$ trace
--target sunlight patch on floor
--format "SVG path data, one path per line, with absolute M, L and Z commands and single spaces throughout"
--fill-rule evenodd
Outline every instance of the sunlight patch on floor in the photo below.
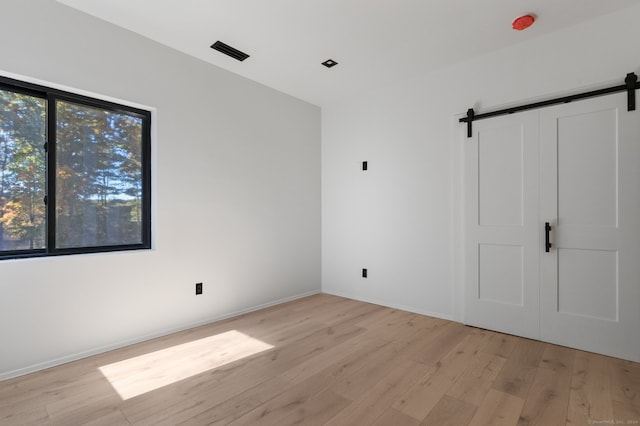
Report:
M 121 361 L 98 368 L 108 380 L 123 400 L 129 399 L 224 365 L 261 352 L 273 348 L 273 346 L 234 330 L 178 345 Z

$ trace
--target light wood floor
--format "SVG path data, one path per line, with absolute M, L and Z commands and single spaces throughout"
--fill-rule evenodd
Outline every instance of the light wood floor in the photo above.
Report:
M 52 424 L 57 425 L 203 425 L 207 424 L 332 425 L 535 425 L 640 424 L 640 364 L 465 326 L 460 324 L 327 295 L 318 295 L 129 347 L 0 383 L 0 425 Z

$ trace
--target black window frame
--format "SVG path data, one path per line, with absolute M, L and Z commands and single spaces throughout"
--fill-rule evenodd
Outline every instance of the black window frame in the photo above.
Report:
M 79 254 L 99 253 L 151 249 L 151 120 L 152 116 L 151 111 L 53 88 L 36 84 L 30 83 L 0 75 L 0 89 L 22 94 L 46 100 L 46 141 L 45 146 L 46 162 L 45 195 L 46 212 L 45 225 L 45 248 L 7 251 L 0 252 L 0 260 Z M 141 243 L 116 245 L 107 245 L 65 248 L 56 248 L 56 136 L 57 132 L 56 101 L 68 102 L 88 107 L 101 109 L 109 112 L 125 114 L 141 119 L 142 126 L 141 151 L 141 184 L 142 188 L 141 201 Z

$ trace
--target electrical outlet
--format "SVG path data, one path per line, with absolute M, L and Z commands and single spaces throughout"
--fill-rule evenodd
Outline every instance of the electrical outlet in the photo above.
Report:
M 195 286 L 195 294 L 198 295 L 202 294 L 203 292 L 203 284 L 201 283 L 196 283 Z
M 363 278 L 367 278 L 368 274 L 368 270 L 365 268 L 363 268 L 362 271 L 362 276 Z

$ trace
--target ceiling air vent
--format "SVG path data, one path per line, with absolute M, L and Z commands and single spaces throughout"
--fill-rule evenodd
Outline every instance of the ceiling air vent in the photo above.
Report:
M 213 49 L 218 51 L 239 61 L 243 61 L 249 57 L 250 55 L 247 54 L 224 43 L 220 41 L 217 41 L 209 47 Z

